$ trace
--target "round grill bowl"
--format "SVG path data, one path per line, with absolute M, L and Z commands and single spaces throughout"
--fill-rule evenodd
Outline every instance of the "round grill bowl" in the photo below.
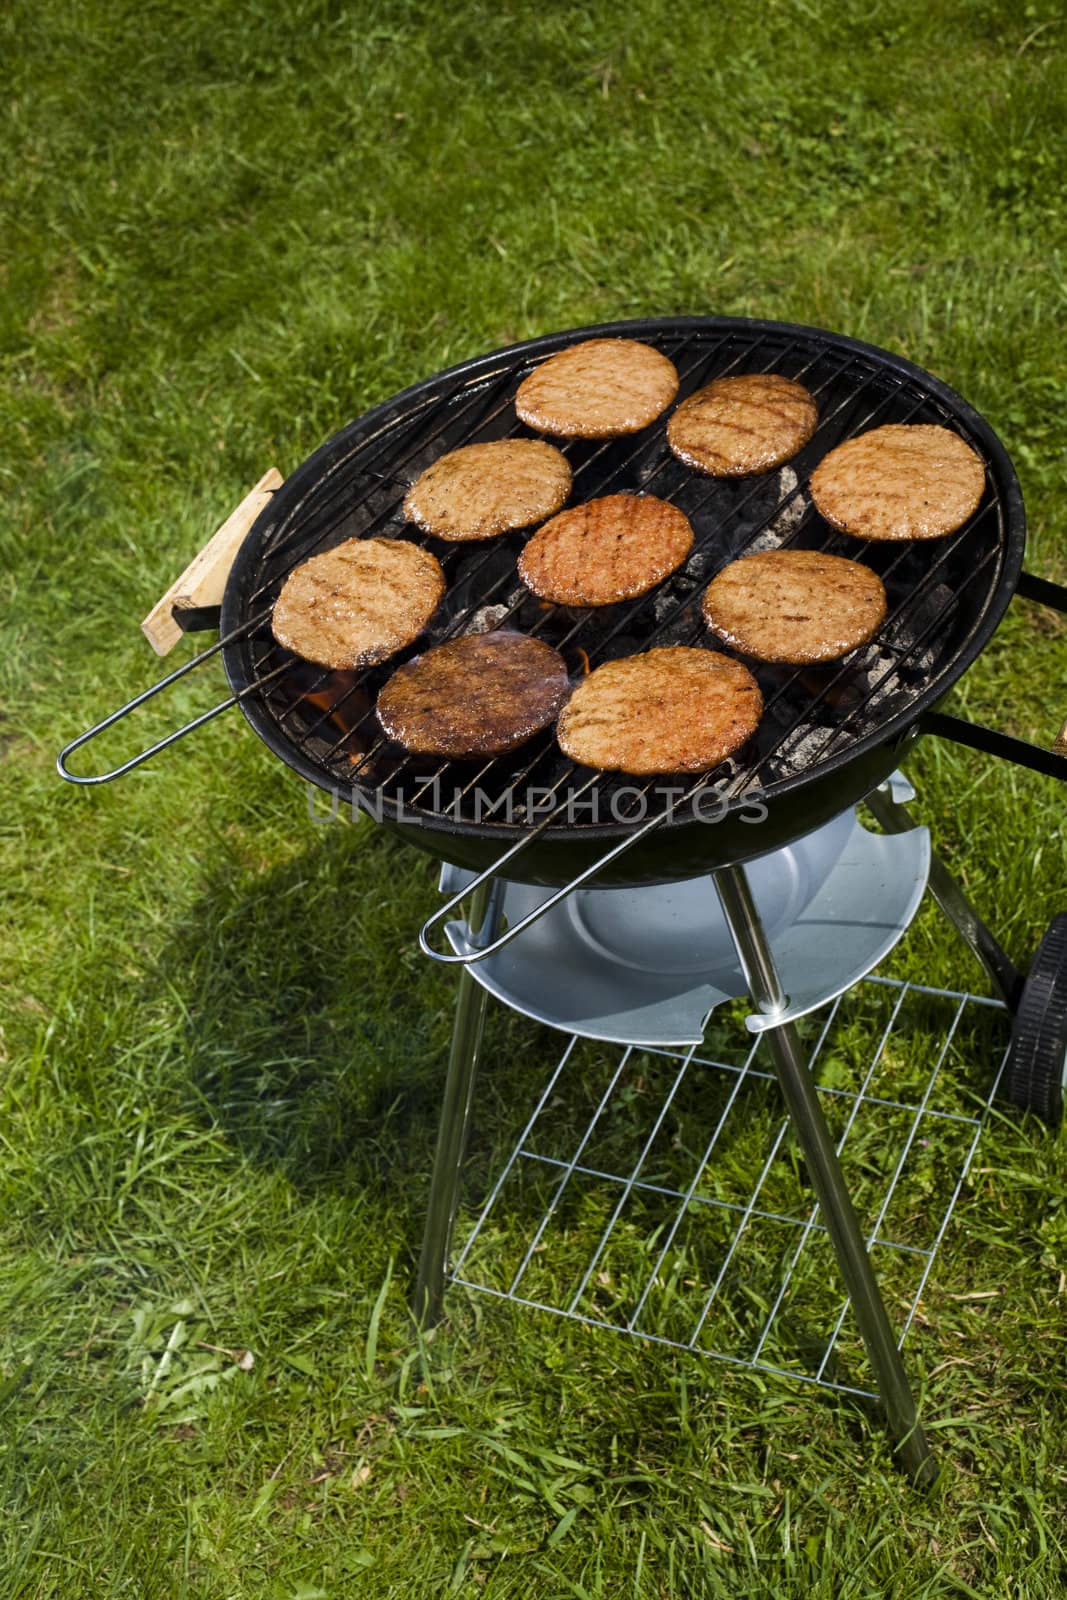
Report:
M 1020 490 L 1006 450 L 984 419 L 946 385 L 900 357 L 841 336 L 783 323 L 689 316 L 607 324 L 534 339 L 462 364 L 403 391 L 345 427 L 291 474 L 250 532 L 231 571 L 222 606 L 225 669 L 247 719 L 266 744 L 302 777 L 375 815 L 435 857 L 480 870 L 521 839 L 528 841 L 505 871 L 521 881 L 559 885 L 663 812 L 666 818 L 608 867 L 597 883 L 634 885 L 678 880 L 761 855 L 811 830 L 867 794 L 897 765 L 904 742 L 982 650 L 1011 599 L 1021 567 L 1026 532 Z M 882 576 L 890 603 L 886 620 L 873 641 L 840 662 L 814 669 L 753 665 L 766 702 L 764 721 L 749 744 L 698 784 L 690 777 L 639 781 L 577 768 L 560 753 L 550 729 L 509 756 L 471 763 L 409 756 L 385 740 L 372 714 L 375 696 L 396 665 L 432 645 L 485 626 L 506 625 L 561 648 L 575 678 L 599 662 L 665 644 L 712 644 L 699 616 L 699 597 L 715 572 L 744 553 L 783 546 L 824 550 L 863 561 Z M 666 447 L 666 414 L 637 435 L 615 440 L 562 442 L 575 474 L 571 504 L 618 491 L 653 493 L 682 507 L 695 528 L 694 550 L 684 569 L 639 600 L 581 613 L 544 605 L 524 590 L 514 566 L 528 532 L 468 545 L 445 545 L 404 522 L 401 502 L 410 483 L 443 452 L 486 439 L 533 435 L 514 414 L 514 390 L 532 368 L 552 353 L 590 337 L 628 337 L 652 344 L 675 362 L 681 379 L 678 401 L 717 375 L 770 370 L 801 381 L 816 395 L 820 419 L 812 440 L 781 470 L 740 480 L 707 479 L 678 463 Z M 290 656 L 271 637 L 269 612 L 286 576 L 306 558 L 349 537 L 408 537 L 434 551 L 445 568 L 450 592 L 421 640 L 392 661 L 359 674 L 331 674 Z M 839 535 L 814 511 L 806 486 L 816 464 L 842 440 L 889 422 L 937 423 L 961 434 L 986 464 L 986 491 L 977 512 L 961 530 L 941 540 L 874 544 Z M 689 795 L 710 783 L 717 793 L 695 814 Z

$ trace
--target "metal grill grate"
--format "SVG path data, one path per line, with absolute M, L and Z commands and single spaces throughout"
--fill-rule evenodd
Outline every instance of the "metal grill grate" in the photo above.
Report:
M 469 1225 L 449 1278 L 469 1289 L 731 1363 L 876 1399 L 863 1374 L 866 1356 L 840 1291 L 831 1249 L 759 1041 L 739 1052 L 740 1028 L 713 1026 L 701 1051 L 610 1050 L 572 1037 L 552 1071 L 512 1151 Z M 922 1296 L 969 1169 L 996 1089 L 988 1068 L 1003 1047 L 1006 1007 L 982 997 L 874 977 L 810 1022 L 810 1064 L 887 1301 L 901 1311 L 901 1345 L 921 1307 Z
M 708 642 L 697 604 L 707 581 L 728 562 L 759 547 L 799 546 L 862 557 L 884 579 L 889 613 L 875 640 L 841 664 L 819 669 L 756 667 L 767 709 L 760 730 L 744 751 L 716 771 L 717 786 L 738 799 L 794 781 L 873 736 L 888 737 L 935 684 L 955 676 L 984 621 L 1003 573 L 1010 518 L 1004 483 L 984 423 L 931 378 L 846 340 L 782 326 L 709 321 L 689 323 L 681 334 L 671 322 L 620 329 L 657 345 L 680 369 L 680 396 L 731 371 L 775 371 L 806 383 L 819 401 L 820 419 L 813 439 L 785 469 L 753 479 L 717 481 L 692 473 L 666 447 L 663 420 L 631 439 L 565 443 L 574 474 L 572 504 L 620 489 L 654 493 L 679 505 L 694 525 L 695 546 L 684 570 L 638 600 L 583 613 L 537 601 L 519 581 L 514 565 L 525 536 L 511 535 L 479 547 L 441 545 L 403 521 L 401 506 L 407 487 L 437 456 L 462 444 L 528 434 L 513 412 L 514 389 L 540 357 L 572 340 L 570 335 L 479 364 L 479 373 L 421 386 L 369 430 L 353 424 L 309 483 L 292 495 L 256 550 L 239 558 L 226 657 L 231 679 L 259 730 L 298 770 L 347 799 L 356 792 L 402 803 L 409 812 L 501 829 L 501 817 L 524 822 L 523 811 L 502 802 L 529 789 L 559 801 L 594 788 L 608 797 L 626 788 L 630 798 L 609 810 L 625 828 L 627 811 L 647 817 L 665 781 L 639 784 L 577 768 L 561 754 L 550 730 L 513 755 L 475 763 L 410 757 L 382 737 L 373 714 L 374 699 L 397 662 L 358 673 L 330 673 L 299 661 L 273 642 L 269 612 L 288 573 L 310 555 L 352 536 L 416 538 L 443 561 L 450 593 L 417 650 L 486 625 L 511 625 L 560 649 L 575 676 L 604 660 L 660 645 Z M 805 485 L 816 463 L 841 440 L 885 422 L 937 422 L 961 432 L 989 465 L 987 496 L 967 527 L 936 545 L 858 546 L 829 528 L 811 507 Z

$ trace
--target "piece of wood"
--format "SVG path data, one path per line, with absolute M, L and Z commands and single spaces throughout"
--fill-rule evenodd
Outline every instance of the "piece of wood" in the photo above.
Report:
M 158 656 L 166 655 L 183 635 L 173 615 L 174 607 L 193 608 L 215 606 L 221 603 L 227 577 L 240 545 L 254 522 L 284 480 L 277 468 L 271 467 L 219 528 L 176 581 L 165 593 L 141 623 L 142 630 Z
M 1053 744 L 1053 750 L 1056 754 L 1067 756 L 1067 721 L 1065 721 L 1058 736 Z

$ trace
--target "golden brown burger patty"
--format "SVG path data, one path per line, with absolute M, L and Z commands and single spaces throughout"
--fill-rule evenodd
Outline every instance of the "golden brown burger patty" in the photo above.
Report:
M 524 379 L 516 392 L 517 415 L 531 427 L 556 436 L 598 438 L 635 433 L 653 421 L 669 404 L 678 390 L 678 375 L 672 361 L 650 346 L 628 339 L 592 339 L 572 346 L 547 359 Z
M 579 685 L 563 710 L 556 735 L 565 754 L 585 765 L 642 776 L 678 772 L 699 772 L 716 766 L 753 735 L 762 714 L 763 699 L 755 679 L 743 665 L 719 653 L 679 646 L 656 649 L 602 665 Z
M 747 655 L 772 663 L 803 664 L 835 660 L 871 639 L 886 613 L 886 594 L 880 578 L 865 565 L 807 549 L 762 552 L 731 563 L 711 582 L 703 598 L 703 614 L 712 632 Z
M 510 439 L 465 446 L 445 454 L 425 470 L 405 496 L 403 514 L 433 536 L 452 541 L 488 538 L 513 529 L 528 527 L 559 510 L 571 492 L 572 474 L 568 461 L 558 449 L 542 440 Z
M 890 424 L 870 431 L 838 446 L 825 457 L 811 477 L 811 491 L 817 510 L 836 529 L 867 540 L 927 539 L 941 537 L 958 529 L 977 508 L 985 488 L 985 471 L 981 459 L 958 435 L 940 426 L 923 424 Z
M 272 631 L 280 644 L 316 664 L 336 669 L 362 667 L 384 660 L 411 643 L 426 626 L 445 592 L 446 582 L 440 565 L 433 555 L 408 541 L 352 538 L 303 563 L 290 574 L 277 598 L 272 617 Z
M 766 471 L 785 462 L 813 436 L 818 414 L 815 399 L 801 384 L 775 374 L 751 374 L 719 378 L 687 398 L 672 415 L 667 428 L 668 444 L 675 455 L 688 465 L 715 477 L 731 477 Z
M 539 529 L 527 543 L 517 563 L 520 576 L 534 594 L 551 601 L 571 606 L 600 606 L 643 594 L 683 564 L 693 544 L 692 528 L 686 516 L 674 506 L 653 496 L 611 494 L 561 512 Z
M 507 630 L 483 634 L 469 635 L 433 649 L 398 668 L 378 696 L 377 715 L 385 734 L 410 751 L 456 758 L 499 754 L 515 749 L 554 719 L 569 687 L 564 659 L 545 643 Z

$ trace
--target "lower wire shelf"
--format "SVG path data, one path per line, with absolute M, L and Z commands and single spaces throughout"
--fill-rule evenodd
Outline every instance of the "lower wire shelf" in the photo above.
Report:
M 717 1014 L 702 1045 L 684 1050 L 608 1046 L 574 1036 L 566 1043 L 511 1151 L 474 1213 L 460 1213 L 451 1282 L 485 1294 L 758 1371 L 877 1400 L 860 1340 L 762 1042 L 746 1033 L 740 1011 L 733 1019 Z M 802 1030 L 820 1096 L 887 1306 L 901 1314 L 900 1344 L 921 1312 L 923 1294 L 969 1170 L 1004 1067 L 1009 1017 L 1001 1001 L 873 976 L 809 1019 Z

